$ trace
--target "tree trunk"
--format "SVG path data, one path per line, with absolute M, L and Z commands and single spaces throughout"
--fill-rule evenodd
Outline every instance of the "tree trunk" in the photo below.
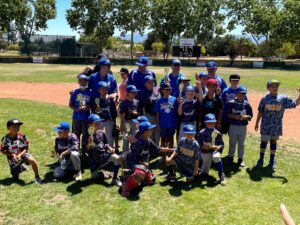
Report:
M 133 63 L 133 42 L 134 40 L 133 39 L 134 33 L 131 29 L 131 38 L 130 42 L 131 40 L 130 47 L 131 60 Z

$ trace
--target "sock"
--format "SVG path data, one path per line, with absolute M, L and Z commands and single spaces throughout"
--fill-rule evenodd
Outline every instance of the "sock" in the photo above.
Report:
M 116 179 L 117 177 L 120 166 L 121 165 L 115 165 L 113 168 L 113 179 Z
M 263 161 L 264 159 L 265 151 L 267 147 L 267 143 L 265 142 L 261 142 L 260 147 L 260 159 L 259 160 Z
M 274 144 L 270 144 L 270 148 L 271 152 L 270 157 L 270 165 L 273 165 L 274 163 L 275 156 L 275 152 L 277 148 L 277 144 L 276 143 Z
M 219 178 L 220 176 L 220 179 L 223 174 L 223 168 L 222 161 L 221 161 L 217 163 L 216 162 L 216 166 L 218 171 Z

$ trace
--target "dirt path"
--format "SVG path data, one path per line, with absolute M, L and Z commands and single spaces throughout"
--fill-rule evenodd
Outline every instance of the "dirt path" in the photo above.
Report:
M 77 84 L 63 83 L 58 84 L 40 83 L 32 83 L 10 82 L 0 82 L 0 98 L 5 98 L 22 99 L 38 101 L 48 103 L 52 103 L 60 105 L 68 105 L 69 97 L 69 91 L 77 87 Z M 284 121 L 283 138 L 292 140 L 300 143 L 300 130 L 299 126 L 300 118 L 300 106 L 296 109 L 290 110 L 286 110 L 284 117 Z M 248 95 L 249 100 L 253 108 L 254 114 L 254 118 L 248 128 L 251 133 L 255 133 L 254 129 L 254 125 L 257 113 L 258 104 L 263 95 L 261 94 L 254 93 Z

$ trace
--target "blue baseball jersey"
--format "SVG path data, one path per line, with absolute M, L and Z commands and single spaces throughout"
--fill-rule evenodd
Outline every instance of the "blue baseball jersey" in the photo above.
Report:
M 208 128 L 203 128 L 199 133 L 197 137 L 197 140 L 200 146 L 200 149 L 204 144 L 208 145 L 212 145 L 221 146 L 220 152 L 221 151 L 223 151 L 224 147 L 224 142 L 222 136 L 222 135 L 217 129 L 213 128 L 212 129 Z M 213 135 L 213 131 L 214 133 L 214 138 Z M 211 152 L 212 154 L 212 151 Z
M 91 92 L 87 89 L 83 90 L 79 89 L 75 89 L 73 93 L 70 98 L 70 105 L 74 107 L 76 109 L 80 108 L 79 107 L 84 105 L 89 106 L 91 105 Z M 90 111 L 83 111 L 77 112 L 73 110 L 73 114 L 72 119 L 75 120 L 87 120 L 90 114 Z
M 88 78 L 90 78 L 88 86 L 92 93 L 92 97 L 97 97 L 99 93 L 98 90 L 98 83 L 101 81 L 105 81 L 108 85 L 108 93 L 109 95 L 113 93 L 118 93 L 118 89 L 117 84 L 115 77 L 111 74 L 108 74 L 102 78 L 99 72 L 93 74 Z
M 78 139 L 76 135 L 72 133 L 66 138 L 57 137 L 55 140 L 55 144 L 54 148 L 56 152 L 56 153 L 60 154 L 65 151 L 68 150 L 71 152 L 72 151 L 78 151 L 79 147 L 79 143 Z M 66 157 L 69 157 L 71 155 L 66 155 Z
M 179 97 L 179 93 L 178 82 L 179 78 L 183 78 L 185 76 L 181 73 L 179 73 L 176 77 L 171 74 L 173 73 L 169 73 L 168 76 L 172 90 L 171 95 L 175 97 Z M 159 84 L 165 83 L 165 76 L 161 81 L 161 83 Z
M 114 121 L 117 116 L 117 112 L 116 105 L 113 99 L 112 98 L 108 98 L 102 99 L 104 98 L 96 97 L 98 98 L 93 98 L 91 105 L 91 109 L 93 113 L 98 114 L 100 117 L 101 118 L 105 120 L 105 121 L 110 120 Z M 98 105 L 99 103 L 99 107 Z
M 251 118 L 253 117 L 253 113 L 252 108 L 248 101 L 246 100 L 241 101 L 243 102 L 239 102 L 236 98 L 228 103 L 228 114 L 237 115 L 247 115 L 251 116 Z M 230 118 L 230 124 L 234 125 L 243 126 L 249 125 L 247 120 L 238 120 Z
M 155 104 L 157 100 L 159 97 L 159 93 L 154 92 L 156 91 L 151 91 L 147 90 L 144 94 L 140 95 L 141 96 L 140 101 L 141 107 L 145 113 L 150 115 L 155 116 Z
M 193 175 L 194 168 L 196 160 L 200 160 L 200 147 L 197 141 L 196 140 L 190 141 L 188 141 L 184 136 L 179 142 L 176 148 L 176 155 L 174 159 L 177 165 L 181 171 L 184 175 L 189 177 Z
M 227 114 L 228 104 L 229 102 L 235 100 L 237 93 L 237 89 L 233 89 L 230 87 L 225 88 L 222 92 L 221 97 L 222 102 L 224 107 L 222 115 L 222 119 L 223 119 L 227 118 Z M 245 100 L 248 100 L 247 96 L 245 94 Z
M 141 137 L 139 137 L 134 145 L 132 145 L 130 151 L 126 157 L 126 161 L 129 168 L 133 170 L 136 164 L 137 165 L 143 163 L 148 163 L 151 156 L 152 157 L 157 157 L 160 152 L 160 147 L 159 147 L 150 139 L 145 139 Z
M 196 121 L 197 121 L 200 116 L 201 103 L 200 103 L 198 99 L 193 99 L 191 100 L 185 99 L 182 105 L 182 113 L 183 113 L 181 117 L 182 118 L 181 121 L 185 123 L 192 123 Z
M 217 80 L 218 85 L 221 89 L 222 92 L 226 87 L 227 89 L 227 85 L 223 77 L 219 76 L 220 75 L 215 75 L 215 77 L 212 77 L 208 76 L 208 80 L 209 79 L 213 78 Z
M 177 128 L 177 124 L 178 114 L 177 112 L 178 108 L 178 103 L 176 98 L 172 96 L 169 96 L 169 98 L 161 98 L 156 101 L 155 108 L 155 112 L 160 114 L 160 127 L 163 128 Z
M 157 85 L 156 78 L 156 77 L 155 73 L 149 70 L 146 71 L 145 74 L 141 73 L 141 71 L 139 70 L 134 70 L 132 71 L 131 71 L 128 77 L 127 85 L 133 85 L 141 92 L 138 92 L 138 95 L 140 95 L 144 94 L 147 90 L 144 84 L 144 78 L 149 75 L 150 76 L 154 78 L 155 87 Z
M 282 134 L 282 121 L 285 109 L 294 108 L 296 107 L 296 101 L 290 98 L 283 95 L 279 95 L 273 96 L 270 94 L 267 95 L 261 99 L 258 109 L 259 112 L 262 113 L 261 130 L 261 134 L 264 135 L 277 136 L 281 136 Z
M 139 100 L 135 99 L 133 99 L 133 101 L 126 99 L 120 103 L 120 112 L 121 114 L 125 113 L 125 120 L 130 120 L 135 119 L 139 116 L 142 115 L 142 110 L 140 106 Z

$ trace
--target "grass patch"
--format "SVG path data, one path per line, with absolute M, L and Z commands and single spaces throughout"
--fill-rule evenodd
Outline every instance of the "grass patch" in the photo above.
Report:
M 0 77 L 1 81 L 26 82 L 32 82 L 39 83 L 43 82 L 50 83 L 71 83 L 76 82 L 76 75 L 87 65 L 71 65 L 49 64 L 0 64 L 0 68 L 1 72 Z M 237 73 L 241 75 L 242 79 L 241 83 L 247 86 L 251 91 L 266 92 L 266 81 L 270 79 L 277 79 L 282 81 L 281 91 L 288 94 L 295 93 L 295 89 L 300 86 L 299 71 L 284 70 L 276 69 L 250 69 L 234 68 L 220 67 L 217 73 L 224 77 L 227 83 L 230 74 Z M 205 71 L 207 68 L 191 67 L 182 67 L 182 72 L 193 80 L 195 72 Z M 157 74 L 160 81 L 164 73 L 164 67 L 152 67 L 148 67 Z M 119 83 L 121 80 L 120 75 L 117 73 L 121 66 L 112 66 L 112 69 Z M 136 68 L 136 66 L 127 66 L 130 70 Z
M 281 140 L 277 160 L 279 169 L 276 173 L 266 170 L 257 170 L 252 168 L 257 159 L 259 142 L 257 136 L 249 135 L 246 142 L 246 163 L 250 168 L 240 170 L 234 166 L 224 166 L 228 185 L 224 187 L 214 184 L 217 174 L 215 170 L 210 171 L 212 176 L 208 181 L 197 180 L 191 187 L 187 187 L 181 180 L 177 183 L 165 183 L 161 174 L 162 170 L 158 169 L 156 161 L 152 164 L 155 174 L 159 176 L 157 183 L 151 187 L 145 187 L 142 192 L 128 199 L 121 198 L 115 186 L 111 186 L 110 181 L 101 183 L 95 183 L 90 180 L 90 174 L 87 169 L 83 176 L 83 181 L 79 184 L 74 183 L 73 179 L 67 179 L 60 182 L 52 182 L 52 170 L 51 166 L 55 161 L 50 155 L 55 135 L 51 130 L 58 122 L 65 120 L 71 122 L 71 111 L 66 107 L 33 102 L 3 99 L 0 103 L 1 110 L 0 114 L 1 136 L 5 134 L 6 129 L 5 124 L 8 119 L 16 117 L 24 122 L 22 129 L 30 141 L 30 151 L 39 162 L 41 176 L 47 179 L 42 187 L 32 183 L 34 173 L 30 170 L 19 177 L 24 181 L 17 183 L 13 183 L 10 178 L 8 167 L 5 156 L 0 156 L 0 224 L 132 224 L 269 224 L 282 224 L 278 209 L 280 202 L 286 204 L 295 220 L 300 222 L 300 187 L 300 172 L 297 168 L 300 162 L 299 152 L 289 150 L 289 145 Z M 226 146 L 223 155 L 227 155 L 227 137 L 225 137 Z

